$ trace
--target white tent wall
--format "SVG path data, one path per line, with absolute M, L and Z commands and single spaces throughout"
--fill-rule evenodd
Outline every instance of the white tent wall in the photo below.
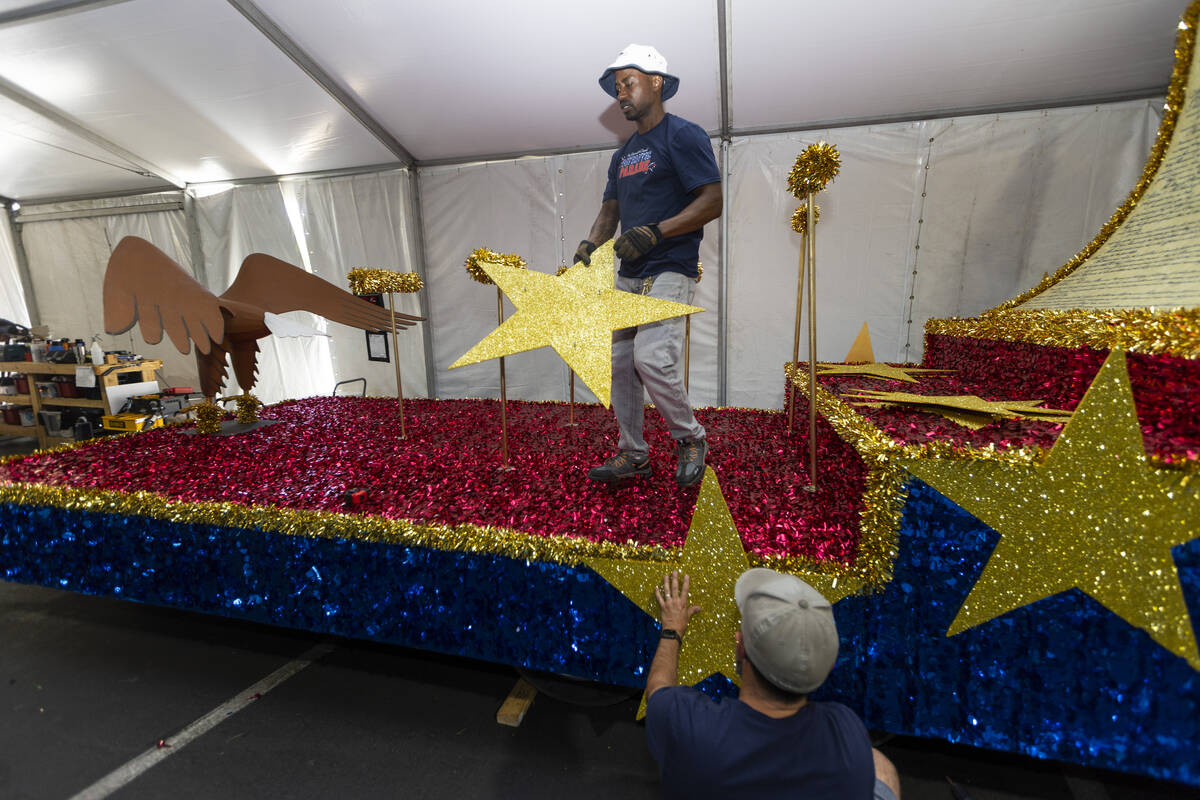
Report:
M 126 234 L 147 238 L 190 272 L 192 266 L 183 211 L 159 211 L 57 220 L 29 221 L 21 224 L 21 238 L 30 267 L 30 278 L 41 321 L 53 335 L 89 339 L 96 333 L 107 350 L 124 349 L 165 362 L 159 378 L 168 385 L 196 385 L 196 369 L 190 358 L 182 357 L 165 336 L 158 344 L 145 343 L 137 326 L 122 335 L 105 335 L 102 293 L 104 271 L 113 248 Z M 22 215 L 62 212 L 89 212 L 112 208 L 155 204 L 182 197 L 178 193 L 168 196 L 150 195 L 22 206 Z
M 499 371 L 495 361 L 448 370 L 448 366 L 496 327 L 496 288 L 471 281 L 464 268 L 465 260 L 476 247 L 516 254 L 527 260 L 530 269 L 553 274 L 560 265 L 571 263 L 577 243 L 587 236 L 599 210 L 612 151 L 430 168 L 421 171 L 421 195 L 428 269 L 432 286 L 431 317 L 438 396 L 447 397 L 498 397 Z M 711 311 L 693 317 L 691 391 L 695 403 L 716 402 L 716 316 L 718 284 L 718 225 L 707 226 L 700 258 L 706 270 L 694 303 Z M 536 400 L 568 400 L 570 371 L 553 351 L 543 349 L 506 358 L 506 388 L 509 397 Z M 577 380 L 576 400 L 591 402 L 596 398 Z M 514 309 L 505 301 L 506 319 Z
M 844 160 L 841 174 L 818 199 L 823 211 L 817 239 L 819 358 L 841 360 L 863 321 L 870 323 L 877 358 L 919 361 L 926 318 L 976 314 L 1020 292 L 1063 263 L 1092 237 L 1138 179 L 1158 125 L 1161 100 L 1144 100 L 1093 106 L 735 138 L 731 143 L 725 201 L 730 233 L 726 404 L 777 409 L 782 401 L 782 364 L 790 358 L 800 238 L 789 227 L 796 201 L 786 191 L 786 177 L 798 152 L 820 138 L 837 144 Z M 598 210 L 611 151 L 420 168 L 419 179 L 430 321 L 401 335 L 401 363 L 408 395 L 424 393 L 423 336 L 431 336 L 435 394 L 441 397 L 498 397 L 498 366 L 492 362 L 447 371 L 448 366 L 496 326 L 496 289 L 469 280 L 462 263 L 477 246 L 522 255 L 533 269 L 550 273 L 571 259 L 575 246 L 586 235 Z M 354 176 L 241 185 L 208 194 L 198 185 L 199 227 L 210 287 L 220 294 L 233 279 L 245 254 L 267 252 L 344 286 L 345 271 L 357 265 L 408 269 L 416 262 L 408 179 L 402 169 Z M 182 212 L 24 224 L 24 240 L 43 317 L 67 336 L 81 324 L 100 330 L 99 285 L 108 254 L 121 234 L 140 231 L 186 266 Z M 365 362 L 362 332 L 331 323 L 332 339 L 263 339 L 256 392 L 267 402 L 329 392 L 336 379 L 367 376 L 371 394 L 391 394 L 391 366 Z M 692 319 L 692 399 L 698 406 L 717 403 L 717 312 L 721 280 L 719 225 L 709 224 L 700 256 L 706 268 L 695 302 L 709 311 Z M 545 349 L 506 358 L 508 396 L 533 400 L 566 400 L 569 372 L 554 352 Z M 142 345 L 139 338 L 121 346 L 162 357 L 171 368 L 194 367 L 165 343 L 160 353 Z M 289 218 L 283 187 L 295 198 L 298 219 Z M 404 297 L 399 308 L 417 311 L 416 297 Z M 577 398 L 593 399 L 580 383 Z
M 342 288 L 347 288 L 347 273 L 355 267 L 372 267 L 404 272 L 413 271 L 417 262 L 411 221 L 410 178 L 408 171 L 399 170 L 390 172 L 304 180 L 293 183 L 304 236 L 313 273 Z M 391 396 L 396 392 L 394 366 L 389 363 L 368 361 L 363 331 L 331 322 L 328 326 L 334 380 L 366 378 L 368 395 Z M 389 356 L 399 362 L 405 397 L 424 397 L 427 393 L 424 347 L 427 325 L 419 324 L 403 331 L 397 336 L 398 354 L 391 353 L 390 337 L 388 342 Z M 395 311 L 415 315 L 422 314 L 417 294 L 394 294 Z
M 31 323 L 20 274 L 10 220 L 6 208 L 0 208 L 0 317 L 27 326 Z
M 784 189 L 794 159 L 808 144 L 821 139 L 837 144 L 844 163 L 838 178 L 817 198 L 823 212 L 816 231 L 818 358 L 841 361 L 864 321 L 869 323 L 877 359 L 919 362 L 923 351 L 923 325 L 928 318 L 975 315 L 1031 287 L 1045 271 L 1054 271 L 1092 238 L 1137 181 L 1158 128 L 1161 99 L 1104 105 L 734 139 L 726 212 L 731 218 L 727 404 L 737 406 L 780 407 L 783 397 L 781 365 L 791 358 L 800 237 L 790 229 L 790 216 L 797 203 Z M 800 359 L 807 360 L 807 335 L 802 333 Z
M 295 230 L 286 208 L 281 183 L 231 186 L 213 194 L 201 193 L 196 200 L 201 242 L 206 261 L 209 289 L 219 295 L 235 280 L 244 258 L 252 253 L 265 253 L 297 266 L 305 262 L 300 251 Z M 257 379 L 253 393 L 267 405 L 286 399 L 331 393 L 335 382 L 329 339 L 325 336 L 288 337 L 268 336 L 258 340 Z M 293 312 L 285 315 L 322 330 L 326 321 L 305 312 Z M 236 380 L 230 368 L 225 385 L 225 394 L 237 393 Z

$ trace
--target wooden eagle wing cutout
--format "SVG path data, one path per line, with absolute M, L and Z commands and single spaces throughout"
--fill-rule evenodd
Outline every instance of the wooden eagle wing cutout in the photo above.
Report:
M 392 330 L 391 313 L 289 263 L 258 252 L 246 257 L 233 284 L 219 297 L 207 290 L 166 254 L 144 239 L 130 236 L 122 239 L 111 254 L 104 278 L 103 299 L 106 332 L 114 335 L 128 331 L 137 323 L 147 344 L 160 343 L 164 330 L 180 353 L 188 354 L 194 341 L 202 393 L 213 398 L 224 384 L 226 375 L 225 356 L 229 353 L 238 383 L 244 392 L 249 392 L 255 381 L 258 340 L 276 330 L 282 335 L 298 335 L 297 325 L 275 317 L 288 311 L 305 310 L 335 322 L 366 330 Z M 398 331 L 424 319 L 396 312 L 394 325 Z

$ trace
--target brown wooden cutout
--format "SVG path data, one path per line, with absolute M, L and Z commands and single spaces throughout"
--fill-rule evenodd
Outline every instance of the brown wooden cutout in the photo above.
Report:
M 186 355 L 194 341 L 202 393 L 212 398 L 224 385 L 226 375 L 225 356 L 232 353 L 236 377 L 244 393 L 250 393 L 256 376 L 257 339 L 271 334 L 267 316 L 302 309 L 336 322 L 366 330 L 392 331 L 391 312 L 357 297 L 307 271 L 266 254 L 256 253 L 246 257 L 233 284 L 219 297 L 198 283 L 186 270 L 147 240 L 131 236 L 123 238 L 111 254 L 104 278 L 103 295 L 106 333 L 120 335 L 137 324 L 146 343 L 160 343 L 164 329 L 177 349 Z M 397 331 L 425 318 L 397 313 L 394 320 Z

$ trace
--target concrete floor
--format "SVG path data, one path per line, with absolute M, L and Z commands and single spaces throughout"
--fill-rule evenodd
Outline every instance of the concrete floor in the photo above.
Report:
M 657 768 L 645 749 L 643 726 L 633 721 L 638 699 L 602 692 L 613 704 L 583 707 L 540 694 L 519 729 L 496 724 L 495 713 L 518 677 L 511 668 L 398 648 L 337 639 L 120 601 L 0 581 L 0 798 L 11 800 L 82 797 L 145 798 L 490 798 L 658 798 Z M 1198 798 L 1200 790 L 912 738 L 879 736 L 876 743 L 899 767 L 905 799 L 951 799 L 949 776 L 976 800 Z M 176 738 L 201 718 L 217 724 L 188 742 Z M 257 683 L 274 674 L 279 683 L 251 698 Z M 240 696 L 245 704 L 228 714 L 222 705 Z M 22 446 L 0 442 L 0 452 Z M 163 759 L 139 772 L 147 760 Z

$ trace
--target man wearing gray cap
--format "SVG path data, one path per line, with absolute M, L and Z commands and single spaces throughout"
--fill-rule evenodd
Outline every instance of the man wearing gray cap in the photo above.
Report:
M 736 636 L 737 665 L 742 682 L 739 698 L 714 702 L 693 688 L 677 686 L 678 656 L 689 619 L 701 609 L 689 602 L 689 576 L 671 572 L 656 590 L 662 621 L 662 634 L 647 680 L 646 730 L 649 749 L 659 764 L 666 798 L 816 798 L 898 800 L 899 778 L 892 763 L 872 747 L 867 731 L 855 713 L 841 703 L 809 701 L 807 696 L 823 684 L 838 656 L 838 635 L 830 603 L 815 589 L 797 577 L 758 567 L 742 574 L 735 585 L 735 597 L 741 616 L 741 630 Z
M 663 103 L 676 93 L 680 79 L 667 71 L 667 60 L 652 46 L 631 44 L 606 68 L 599 80 L 602 89 L 616 99 L 626 119 L 635 122 L 636 131 L 612 157 L 600 211 L 587 237 L 578 247 L 573 261 L 589 264 L 592 251 L 614 235 L 619 221 L 623 232 L 613 246 L 621 261 L 616 289 L 683 303 L 691 302 L 698 279 L 698 252 L 705 224 L 721 215 L 722 205 L 720 174 L 707 133 L 697 125 L 665 111 Z M 666 423 L 677 449 L 676 482 L 686 488 L 702 480 L 708 448 L 704 427 L 695 419 L 684 384 L 682 355 L 686 320 L 679 317 L 614 332 L 612 351 L 612 404 L 620 431 L 617 454 L 588 471 L 589 478 L 609 484 L 651 473 L 649 448 L 642 435 L 646 392 Z

